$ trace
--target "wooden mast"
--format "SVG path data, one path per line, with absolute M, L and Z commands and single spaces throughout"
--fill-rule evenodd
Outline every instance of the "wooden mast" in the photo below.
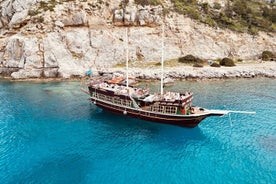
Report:
M 128 88 L 129 87 L 128 72 L 128 56 L 129 58 L 128 53 L 129 55 L 128 50 L 128 29 L 126 26 L 125 33 L 125 41 L 126 39 L 125 43 L 126 55 L 126 87 Z
M 162 24 L 162 43 L 161 50 L 162 48 L 161 59 L 161 84 L 160 88 L 161 86 L 160 92 L 162 96 L 163 94 L 163 87 L 164 83 L 163 85 L 164 81 L 163 77 L 164 73 L 163 75 L 164 71 L 164 24 Z

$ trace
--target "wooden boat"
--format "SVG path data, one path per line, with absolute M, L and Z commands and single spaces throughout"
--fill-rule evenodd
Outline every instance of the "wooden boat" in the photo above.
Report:
M 240 113 L 250 113 L 252 112 L 234 111 L 210 110 L 199 107 L 192 106 L 193 94 L 188 92 L 184 92 L 180 93 L 176 92 L 163 92 L 164 81 L 163 80 L 163 41 L 162 43 L 162 65 L 161 88 L 159 94 L 154 93 L 150 93 L 149 89 L 130 87 L 128 81 L 128 57 L 126 57 L 126 66 L 127 70 L 126 77 L 126 84 L 119 83 L 125 78 L 117 78 L 112 80 L 92 79 L 88 85 L 90 97 L 90 101 L 97 106 L 105 110 L 122 115 L 154 122 L 187 127 L 195 127 L 204 119 L 211 116 L 222 116 L 231 112 Z M 162 41 L 163 39 L 164 30 L 163 28 Z M 128 56 L 128 51 L 126 46 L 127 54 Z
M 227 111 L 209 110 L 203 108 L 192 106 L 193 94 L 189 93 L 181 93 L 169 92 L 162 94 L 155 94 L 149 93 L 148 89 L 128 87 L 122 85 L 112 84 L 105 81 L 95 81 L 91 80 L 88 87 L 90 95 L 90 101 L 97 106 L 114 113 L 124 115 L 129 117 L 141 119 L 154 122 L 175 125 L 186 127 L 194 127 L 198 125 L 202 120 L 210 116 L 219 116 L 227 114 Z

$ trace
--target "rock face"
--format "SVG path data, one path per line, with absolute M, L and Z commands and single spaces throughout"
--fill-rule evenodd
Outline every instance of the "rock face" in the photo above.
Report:
M 119 26 L 147 26 L 154 27 L 162 24 L 162 18 L 161 20 L 162 11 L 162 7 L 160 6 L 154 7 L 146 6 L 148 7 L 136 6 L 130 6 L 132 7 L 128 7 L 117 9 L 114 12 L 114 20 L 113 18 L 114 25 Z
M 107 68 L 125 61 L 126 26 L 128 29 L 128 48 L 130 61 L 158 61 L 161 57 L 161 24 L 165 25 L 165 59 L 171 59 L 190 54 L 205 59 L 215 59 L 230 56 L 245 59 L 256 59 L 265 50 L 276 51 L 276 34 L 260 33 L 256 36 L 235 33 L 228 30 L 223 30 L 212 28 L 175 13 L 169 13 L 164 18 L 162 6 L 144 6 L 136 5 L 133 0 L 125 4 L 119 0 L 85 0 L 66 1 L 60 0 L 55 1 L 51 0 L 1 0 L 0 5 L 0 76 L 9 76 L 16 79 L 27 78 L 46 78 L 59 77 L 63 78 L 82 77 L 89 69 L 98 67 Z M 171 5 L 167 2 L 166 6 Z

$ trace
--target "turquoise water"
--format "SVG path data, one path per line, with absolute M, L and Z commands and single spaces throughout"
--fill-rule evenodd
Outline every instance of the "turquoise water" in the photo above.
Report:
M 209 108 L 257 111 L 256 115 L 231 114 L 232 126 L 230 125 L 228 117 L 214 117 L 206 119 L 196 128 L 190 129 L 167 125 L 157 124 L 123 117 L 104 112 L 88 103 L 86 94 L 82 93 L 78 82 L 54 82 L 48 83 L 14 82 L 0 81 L 0 183 L 126 183 L 250 183 L 276 183 L 276 79 L 258 79 L 248 80 L 244 79 L 223 81 L 179 82 L 170 89 L 177 90 L 188 90 L 193 91 L 195 96 L 194 104 Z M 153 83 L 153 89 L 160 84 Z

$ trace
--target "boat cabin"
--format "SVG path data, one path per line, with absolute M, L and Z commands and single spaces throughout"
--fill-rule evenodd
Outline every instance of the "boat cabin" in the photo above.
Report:
M 149 89 L 135 88 L 106 82 L 92 81 L 89 85 L 90 96 L 119 106 L 124 106 L 138 109 L 146 111 L 169 114 L 182 114 L 186 115 L 190 114 L 190 111 L 192 103 L 193 95 L 190 93 L 167 92 L 163 94 L 156 94 L 158 93 L 150 94 Z

